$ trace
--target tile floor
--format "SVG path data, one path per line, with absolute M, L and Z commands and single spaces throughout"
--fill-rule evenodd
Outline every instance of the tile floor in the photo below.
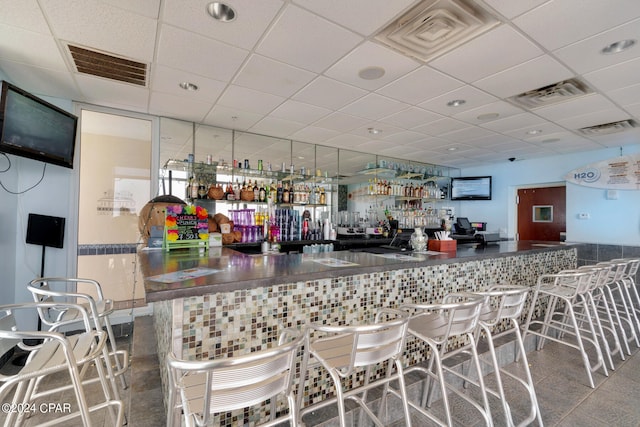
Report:
M 544 425 L 568 427 L 625 426 L 640 426 L 640 353 L 637 348 L 633 348 L 633 355 L 622 361 L 616 358 L 616 369 L 606 377 L 600 372 L 594 374 L 595 390 L 589 387 L 580 359 L 575 351 L 550 341 L 542 351 L 532 351 L 528 356 L 542 414 Z M 119 346 L 132 350 L 131 367 L 127 375 L 129 388 L 121 393 L 130 427 L 165 426 L 165 418 L 155 352 L 155 346 L 149 318 L 137 318 L 132 336 L 119 340 Z M 480 415 L 461 400 L 453 399 L 454 421 L 455 426 L 474 427 L 484 425 Z M 520 388 L 506 380 L 506 388 L 517 423 L 526 416 L 528 402 Z M 505 425 L 500 404 L 496 399 L 490 399 L 495 426 Z M 321 420 L 324 415 L 305 418 L 307 425 L 322 426 L 335 425 L 335 420 Z M 96 426 L 109 426 L 113 423 L 105 413 L 96 413 L 93 421 Z M 415 412 L 413 419 L 413 426 L 436 425 Z M 24 425 L 34 425 L 42 416 L 33 416 Z M 510 364 L 507 369 L 516 371 L 521 368 L 516 364 Z M 64 395 L 58 401 L 72 401 L 73 397 Z M 439 413 L 438 402 L 434 402 L 432 410 Z M 87 394 L 91 400 L 97 394 L 90 390 Z M 401 421 L 389 424 L 394 427 L 404 425 Z M 66 424 L 72 426 L 81 425 L 80 421 Z M 1 370 L 11 369 L 9 361 Z M 0 413 L 0 423 L 4 423 L 4 415 Z M 489 375 L 488 384 L 492 381 Z

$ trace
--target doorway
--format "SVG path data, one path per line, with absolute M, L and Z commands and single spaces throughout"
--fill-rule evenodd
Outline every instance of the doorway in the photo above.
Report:
M 566 230 L 566 186 L 556 186 L 518 189 L 517 198 L 517 230 L 516 240 L 559 241 L 564 240 L 564 234 Z

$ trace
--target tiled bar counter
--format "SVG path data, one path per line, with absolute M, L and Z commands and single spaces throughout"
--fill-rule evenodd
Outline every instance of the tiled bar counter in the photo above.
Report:
M 245 255 L 226 248 L 213 248 L 207 253 L 190 250 L 140 252 L 140 258 L 144 276 L 147 301 L 154 301 L 154 320 L 163 385 L 166 397 L 167 378 L 164 362 L 168 350 L 188 360 L 225 357 L 260 350 L 275 342 L 281 328 L 300 327 L 309 322 L 353 324 L 370 322 L 380 307 L 397 307 L 404 302 L 436 302 L 449 292 L 482 290 L 499 282 L 534 286 L 538 275 L 577 267 L 577 246 L 531 242 L 501 242 L 487 248 L 458 246 L 458 252 L 435 255 L 414 254 L 378 255 L 360 252 L 343 252 L 258 256 Z M 304 404 L 308 405 L 323 399 L 329 393 L 325 373 L 311 370 L 305 388 Z M 233 425 L 265 416 L 266 406 L 262 411 L 227 414 L 219 425 Z M 409 339 L 405 353 L 405 366 L 423 361 L 422 346 Z

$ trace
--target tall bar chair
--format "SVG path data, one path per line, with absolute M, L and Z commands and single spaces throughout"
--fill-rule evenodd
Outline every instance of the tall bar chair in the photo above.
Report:
M 630 309 L 634 312 L 636 324 L 639 332 L 640 330 L 640 296 L 638 293 L 635 281 L 635 277 L 640 266 L 640 258 L 620 258 L 611 260 L 611 262 L 617 262 L 624 263 L 625 267 L 620 278 L 621 283 L 625 290 Z
M 4 427 L 22 425 L 24 418 L 30 414 L 29 408 L 39 408 L 44 397 L 49 402 L 71 403 L 62 399 L 62 394 L 72 390 L 79 409 L 72 413 L 63 407 L 63 412 L 52 411 L 52 418 L 39 425 L 69 424 L 72 419 L 80 418 L 84 426 L 92 426 L 91 413 L 99 410 L 108 409 L 113 426 L 124 424 L 124 418 L 122 402 L 112 396 L 103 364 L 102 352 L 107 340 L 105 331 L 95 329 L 90 323 L 90 317 L 82 306 L 76 304 L 54 303 L 26 303 L 0 306 L 0 319 L 14 317 L 15 312 L 31 310 L 34 314 L 36 309 L 66 308 L 75 310 L 79 313 L 82 332 L 68 337 L 58 332 L 25 330 L 18 325 L 0 328 L 0 340 L 36 340 L 42 343 L 31 347 L 22 342 L 18 345 L 29 353 L 25 363 L 18 372 L 10 374 L 0 374 L 0 402 L 10 403 L 14 407 L 24 411 L 8 411 Z M 90 370 L 94 365 L 104 396 L 104 401 L 91 406 L 88 405 L 84 388 L 87 383 Z M 60 376 L 56 376 L 55 387 L 43 389 L 42 380 L 52 375 L 57 375 L 68 372 L 69 377 L 66 381 Z M 13 398 L 8 396 L 13 389 Z M 1 326 L 11 322 L 0 322 Z M 51 397 L 59 394 L 57 400 Z
M 514 426 L 514 420 L 504 390 L 502 375 L 506 375 L 521 384 L 527 391 L 531 403 L 528 417 L 520 422 L 518 426 L 528 425 L 536 419 L 539 426 L 543 426 L 543 423 L 535 389 L 528 362 L 519 324 L 519 319 L 522 313 L 530 288 L 522 286 L 501 284 L 490 287 L 488 291 L 475 292 L 486 298 L 479 317 L 479 327 L 483 331 L 489 347 L 492 365 L 498 389 L 497 395 L 500 399 L 504 410 L 506 426 Z M 520 377 L 509 371 L 500 367 L 495 349 L 494 340 L 511 334 L 515 336 L 515 342 L 524 374 L 524 378 Z M 499 325 L 504 325 L 505 329 L 500 332 L 496 331 Z M 478 343 L 481 334 L 477 334 L 476 338 Z
M 104 298 L 102 287 L 96 280 L 80 278 L 39 278 L 31 281 L 27 286 L 32 295 L 35 302 L 54 302 L 58 301 L 75 302 L 85 307 L 90 316 L 96 315 L 96 323 L 107 331 L 109 343 L 111 350 L 109 355 L 114 359 L 116 370 L 110 373 L 111 377 L 115 376 L 120 378 L 121 386 L 126 389 L 127 385 L 124 374 L 128 368 L 129 359 L 127 350 L 118 350 L 109 316 L 114 312 L 112 300 Z M 77 324 L 81 319 L 80 314 L 75 310 L 38 309 L 41 322 L 51 330 L 57 330 L 68 325 Z M 78 285 L 87 287 L 92 290 L 93 295 L 76 291 L 72 291 L 69 289 L 77 289 Z
M 415 365 L 405 370 L 405 375 L 417 371 L 427 375 L 420 404 L 409 402 L 410 406 L 439 425 L 452 426 L 453 420 L 447 392 L 455 393 L 480 412 L 488 426 L 493 425 L 480 363 L 476 347 L 475 333 L 478 325 L 480 313 L 486 298 L 480 295 L 468 293 L 452 293 L 445 296 L 441 303 L 429 304 L 417 304 L 413 303 L 403 304 L 402 308 L 412 313 L 408 328 L 408 334 L 426 343 L 430 353 L 427 366 Z M 443 365 L 444 361 L 463 352 L 469 353 L 476 373 L 477 379 L 448 368 Z M 446 419 L 442 420 L 426 408 L 430 408 L 433 397 L 433 380 L 439 383 Z M 465 384 L 473 384 L 480 390 L 482 402 L 479 403 L 460 388 L 447 381 L 445 373 L 462 379 Z M 447 347 L 453 337 L 466 338 L 466 342 L 455 350 Z
M 411 423 L 401 358 L 404 348 L 404 341 L 410 314 L 400 310 L 385 308 L 377 311 L 374 323 L 362 325 L 332 325 L 310 324 L 308 328 L 307 340 L 305 346 L 307 350 L 301 372 L 307 372 L 308 367 L 321 366 L 330 374 L 337 396 L 304 408 L 300 416 L 325 406 L 337 404 L 340 423 L 343 427 L 347 425 L 344 399 L 349 399 L 357 403 L 365 414 L 379 427 L 385 426 L 381 420 L 386 412 L 386 398 L 390 392 L 389 383 L 397 379 L 399 386 L 399 396 L 402 402 L 406 426 L 410 427 Z M 384 385 L 378 413 L 374 414 L 367 404 L 367 391 L 380 385 Z M 343 389 L 343 379 L 357 375 L 364 368 L 364 383 L 348 390 Z M 386 375 L 371 381 L 371 368 L 387 362 Z M 395 366 L 396 375 L 392 375 L 391 365 Z M 302 398 L 301 392 L 298 398 Z
M 183 417 L 186 426 L 208 426 L 214 414 L 250 407 L 271 399 L 271 419 L 259 426 L 273 426 L 288 420 L 293 427 L 297 426 L 299 417 L 293 382 L 295 374 L 297 353 L 304 340 L 304 334 L 297 331 L 285 330 L 280 336 L 277 345 L 271 348 L 243 355 L 213 360 L 201 360 L 195 361 L 181 360 L 171 353 L 167 355 L 167 365 L 169 373 L 169 386 L 167 426 L 172 427 L 182 426 L 179 418 Z M 288 413 L 277 417 L 276 399 L 278 395 L 285 395 L 288 403 Z
M 544 274 L 538 277 L 527 320 L 524 326 L 523 339 L 529 334 L 540 336 L 536 349 L 541 351 L 546 340 L 551 340 L 575 349 L 579 352 L 585 368 L 590 386 L 595 389 L 592 373 L 602 369 L 604 375 L 608 377 L 608 371 L 599 344 L 593 321 L 593 316 L 590 305 L 587 301 L 587 294 L 593 279 L 593 271 L 568 270 L 552 274 Z M 533 316 L 539 304 L 546 298 L 547 303 L 543 319 L 534 319 Z M 582 327 L 576 315 L 576 309 L 579 305 L 579 310 L 584 310 L 584 316 L 580 318 L 587 324 L 586 328 Z M 596 352 L 596 361 L 592 364 L 587 353 L 586 344 Z M 532 327 L 539 324 L 539 330 Z
M 619 333 L 620 341 L 625 347 L 627 354 L 631 355 L 629 344 L 635 344 L 636 347 L 640 347 L 640 341 L 636 331 L 637 319 L 636 312 L 630 304 L 627 295 L 626 287 L 623 281 L 628 265 L 627 261 L 611 261 L 600 262 L 594 265 L 599 266 L 609 267 L 609 274 L 603 290 L 607 296 L 609 307 L 618 326 L 617 332 Z

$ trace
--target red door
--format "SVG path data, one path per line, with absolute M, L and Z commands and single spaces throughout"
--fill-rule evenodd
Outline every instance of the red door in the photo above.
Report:
M 560 233 L 566 231 L 566 190 L 565 186 L 558 186 L 556 187 L 530 188 L 518 190 L 518 233 L 517 240 L 527 240 L 560 241 Z

